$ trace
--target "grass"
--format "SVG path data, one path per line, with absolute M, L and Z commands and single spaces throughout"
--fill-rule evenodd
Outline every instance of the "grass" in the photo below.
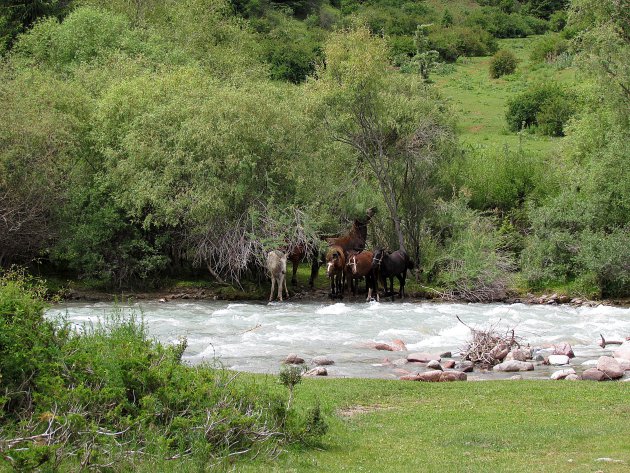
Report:
M 626 471 L 630 462 L 630 444 L 627 440 L 630 433 L 630 385 L 623 383 L 524 381 L 471 382 L 442 384 L 351 379 L 309 379 L 296 388 L 297 403 L 307 404 L 319 401 L 324 412 L 330 415 L 330 430 L 319 447 L 314 449 L 295 448 L 290 450 L 274 462 L 261 462 L 239 466 L 238 471 L 289 471 L 293 472 L 384 471 L 434 471 L 587 472 L 599 470 L 609 472 Z M 598 462 L 597 458 L 611 458 L 624 463 Z
M 458 115 L 462 143 L 474 146 L 508 146 L 514 150 L 520 146 L 527 150 L 547 154 L 555 151 L 563 138 L 555 138 L 525 133 L 518 134 L 507 131 L 505 116 L 507 101 L 515 94 L 525 89 L 530 82 L 552 80 L 564 84 L 575 84 L 575 71 L 571 68 L 560 70 L 548 65 L 532 64 L 529 60 L 531 49 L 537 39 L 536 37 L 499 40 L 500 49 L 512 50 L 520 61 L 516 73 L 496 79 L 491 79 L 489 75 L 489 65 L 490 57 L 461 58 L 451 72 L 441 76 L 433 75 L 436 86 L 451 102 L 454 110 Z

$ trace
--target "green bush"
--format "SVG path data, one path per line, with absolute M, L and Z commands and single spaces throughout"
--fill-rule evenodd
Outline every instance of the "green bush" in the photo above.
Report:
M 489 32 L 497 38 L 510 38 L 525 37 L 534 34 L 540 34 L 547 30 L 547 22 L 534 17 L 522 15 L 518 13 L 506 13 L 495 7 L 483 7 L 478 9 L 472 10 L 466 21 L 467 25 L 477 25 Z
M 560 37 L 559 35 L 548 34 L 541 37 L 535 42 L 530 54 L 530 60 L 534 62 L 553 62 L 560 56 L 568 51 L 569 45 L 568 41 Z
M 515 72 L 518 61 L 514 53 L 508 50 L 500 50 L 491 58 L 489 66 L 490 77 L 495 79 L 505 75 L 513 74 Z
M 558 32 L 562 31 L 565 27 L 567 22 L 567 12 L 563 10 L 558 10 L 551 15 L 549 19 L 549 27 L 551 31 Z
M 453 62 L 460 56 L 464 56 L 468 57 L 489 55 L 495 52 L 497 48 L 497 43 L 495 38 L 491 34 L 479 27 L 454 26 L 446 28 L 443 27 L 432 29 L 429 35 L 431 48 L 439 52 L 441 57 L 444 61 Z
M 502 235 L 495 228 L 492 220 L 469 208 L 466 203 L 467 197 L 461 196 L 454 201 L 438 203 L 438 224 L 442 222 L 440 233 L 437 238 L 441 240 L 442 250 L 434 265 L 434 280 L 446 296 L 476 302 L 485 302 L 505 298 L 511 282 L 511 273 L 514 268 L 512 257 L 503 250 L 505 246 Z
M 540 133 L 555 136 L 562 136 L 564 126 L 574 113 L 576 108 L 575 102 L 576 98 L 573 94 L 566 91 L 558 85 L 551 83 L 531 85 L 527 90 L 509 100 L 506 115 L 508 126 L 511 131 L 518 131 L 525 128 L 536 127 Z

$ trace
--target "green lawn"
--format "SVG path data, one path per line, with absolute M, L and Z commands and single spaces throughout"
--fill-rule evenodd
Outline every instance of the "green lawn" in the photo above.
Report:
M 557 472 L 630 471 L 630 385 L 626 383 L 527 381 L 474 382 L 441 384 L 379 380 L 311 379 L 296 388 L 297 402 L 306 405 L 318 400 L 329 417 L 330 430 L 319 447 L 310 449 L 292 448 L 275 460 L 237 466 L 238 471 L 352 472 L 449 472 L 464 471 Z M 601 462 L 598 458 L 610 458 L 619 462 Z
M 525 89 L 529 82 L 553 80 L 568 85 L 575 83 L 575 70 L 571 68 L 559 70 L 552 66 L 532 64 L 529 59 L 531 48 L 537 38 L 529 37 L 520 39 L 506 39 L 499 42 L 500 48 L 512 50 L 520 61 L 515 74 L 496 79 L 491 79 L 488 71 L 490 57 L 461 58 L 453 68 L 448 68 L 451 72 L 433 76 L 436 86 L 451 102 L 454 109 L 458 116 L 462 143 L 475 146 L 509 146 L 514 149 L 520 145 L 530 151 L 548 153 L 556 149 L 562 139 L 547 137 L 525 133 L 519 135 L 508 131 L 505 119 L 507 101 L 514 95 Z

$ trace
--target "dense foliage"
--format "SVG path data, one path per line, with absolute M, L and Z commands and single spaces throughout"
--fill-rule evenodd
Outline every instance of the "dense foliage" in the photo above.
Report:
M 481 1 L 476 4 L 383 0 L 327 2 L 274 2 L 247 0 L 123 1 L 30 2 L 34 9 L 0 7 L 3 58 L 0 69 L 0 265 L 32 263 L 112 288 L 158 285 L 168 276 L 209 275 L 216 280 L 256 280 L 261 274 L 266 250 L 315 243 L 321 235 L 341 232 L 369 207 L 379 208 L 369 243 L 405 247 L 419 264 L 418 279 L 453 294 L 492 287 L 482 276 L 522 270 L 534 287 L 583 279 L 598 290 L 615 294 L 627 292 L 627 180 L 627 148 L 627 2 L 574 0 L 567 13 L 565 1 Z M 562 33 L 540 36 L 530 58 L 535 68 L 577 66 L 585 79 L 579 91 L 527 76 L 530 63 L 506 79 L 514 84 L 507 106 L 508 134 L 530 130 L 548 136 L 566 136 L 562 158 L 488 143 L 461 147 L 451 102 L 437 93 L 431 81 L 448 80 L 447 71 L 462 62 L 462 56 L 491 55 L 498 49 L 497 39 L 545 33 L 549 22 Z M 513 53 L 503 52 L 492 62 L 496 75 L 513 72 Z M 474 227 L 479 246 L 466 247 L 462 241 L 473 236 L 461 231 L 463 222 Z M 474 263 L 480 253 L 495 270 Z M 463 277 L 460 269 L 477 267 Z
M 490 77 L 495 79 L 504 75 L 508 75 L 514 73 L 516 69 L 518 61 L 515 55 L 510 51 L 504 50 L 500 50 L 491 58 L 489 69 Z

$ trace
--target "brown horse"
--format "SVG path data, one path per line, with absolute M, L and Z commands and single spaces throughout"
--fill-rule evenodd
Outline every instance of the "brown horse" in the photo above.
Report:
M 330 294 L 332 298 L 339 297 L 343 297 L 345 282 L 345 276 L 346 260 L 344 251 L 339 245 L 334 245 L 329 248 L 326 254 L 326 271 L 331 283 L 331 292 Z
M 347 265 L 350 269 L 350 285 L 355 296 L 357 291 L 358 284 L 358 280 L 364 277 L 366 278 L 367 293 L 367 297 L 366 301 L 370 301 L 372 297 L 372 293 L 374 288 L 374 273 L 372 268 L 373 252 L 369 251 L 364 251 L 359 253 L 354 253 L 349 256 Z M 356 279 L 356 285 L 353 283 Z
M 327 238 L 326 240 L 331 247 L 335 245 L 340 246 L 345 252 L 352 251 L 360 252 L 365 249 L 367 238 L 367 227 L 369 222 L 376 212 L 374 208 L 369 208 L 366 213 L 366 218 L 363 220 L 355 219 L 351 228 L 347 234 L 339 237 Z

